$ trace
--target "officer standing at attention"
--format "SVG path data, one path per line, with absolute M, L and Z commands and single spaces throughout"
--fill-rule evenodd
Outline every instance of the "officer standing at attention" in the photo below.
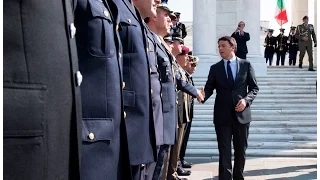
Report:
M 309 71 L 315 71 L 313 68 L 313 52 L 311 36 L 314 42 L 314 47 L 317 47 L 317 41 L 316 36 L 313 25 L 312 24 L 308 24 L 308 20 L 309 20 L 308 16 L 304 16 L 302 20 L 303 20 L 303 24 L 297 26 L 297 29 L 295 35 L 299 40 L 299 52 L 300 50 L 299 59 L 299 68 L 302 68 L 303 59 L 305 54 L 305 51 L 307 51 L 309 60 Z
M 148 41 L 145 32 L 145 28 L 143 24 L 143 19 L 147 17 L 152 17 L 156 15 L 156 4 L 154 0 L 113 0 L 118 8 L 120 16 L 119 32 L 123 49 L 123 79 L 125 86 L 123 90 L 124 114 L 128 141 L 129 155 L 131 167 L 131 172 L 134 180 L 144 180 L 148 165 L 156 160 L 156 143 L 154 126 L 152 101 L 151 97 L 153 93 L 151 86 L 150 66 L 148 56 Z
M 174 12 L 174 14 L 176 18 L 172 19 L 174 20 L 172 21 L 173 25 L 171 28 L 171 34 L 179 34 L 180 38 L 184 39 L 187 35 L 187 33 L 186 29 L 185 24 L 180 22 L 180 17 L 181 13 L 179 12 Z
M 287 53 L 287 39 L 288 37 L 284 35 L 284 33 L 285 29 L 281 28 L 280 29 L 279 28 L 280 32 L 280 33 L 277 37 L 277 44 L 276 49 L 277 59 L 276 64 L 278 67 L 281 59 L 281 65 L 284 66 L 286 53 Z
M 125 85 L 122 81 L 122 49 L 119 37 L 118 30 L 119 17 L 117 9 L 112 0 L 107 0 L 103 3 L 99 1 L 87 0 L 78 0 L 75 15 L 75 25 L 77 28 L 77 32 L 76 36 L 80 69 L 84 78 L 81 88 L 82 100 L 82 153 L 81 180 L 114 180 L 131 179 L 125 176 L 131 174 L 125 170 L 128 169 L 129 163 L 127 155 L 127 141 L 123 113 L 123 107 L 122 90 Z M 126 163 L 120 162 L 123 158 L 127 159 Z
M 299 49 L 298 42 L 299 44 L 299 40 L 300 39 L 296 38 L 295 33 L 296 27 L 293 26 L 289 29 L 291 29 L 290 34 L 289 34 L 287 43 L 288 43 L 289 60 L 289 64 L 291 67 L 291 65 L 295 66 L 296 65 L 296 61 L 297 53 Z
M 273 58 L 275 51 L 276 41 L 276 37 L 272 36 L 272 35 L 274 31 L 273 29 L 269 29 L 268 32 L 268 33 L 265 39 L 264 44 L 265 48 L 264 55 L 266 59 L 266 62 L 267 64 L 269 60 L 269 66 L 273 65 L 272 64 Z

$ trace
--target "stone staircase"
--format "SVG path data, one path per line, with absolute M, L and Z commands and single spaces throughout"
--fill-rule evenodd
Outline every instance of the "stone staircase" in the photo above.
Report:
M 247 154 L 248 157 L 317 157 L 317 106 L 316 83 L 317 76 L 316 72 L 309 72 L 305 66 L 302 70 L 297 68 L 287 67 L 268 67 L 267 76 L 263 77 L 257 77 L 257 79 L 260 90 L 257 97 L 252 105 L 252 116 L 253 120 L 250 126 Z M 187 149 L 187 159 L 210 159 L 218 157 L 218 152 L 217 143 L 213 121 L 213 110 L 215 95 L 212 95 L 210 99 L 204 104 L 195 103 L 194 111 L 195 117 L 194 117 Z M 207 77 L 194 77 L 195 84 L 199 90 L 205 84 Z

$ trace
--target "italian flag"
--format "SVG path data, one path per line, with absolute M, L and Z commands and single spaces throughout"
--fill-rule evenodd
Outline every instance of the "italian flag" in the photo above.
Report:
M 275 14 L 275 18 L 278 24 L 281 26 L 286 23 L 288 22 L 288 20 L 285 6 L 284 1 L 285 0 L 277 0 L 277 4 Z

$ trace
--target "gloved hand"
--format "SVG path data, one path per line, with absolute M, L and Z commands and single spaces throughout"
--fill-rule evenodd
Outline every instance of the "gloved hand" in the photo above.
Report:
M 317 47 L 317 43 L 316 44 L 315 42 L 314 47 Z

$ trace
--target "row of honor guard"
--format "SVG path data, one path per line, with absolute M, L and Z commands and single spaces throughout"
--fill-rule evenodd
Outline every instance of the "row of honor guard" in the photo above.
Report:
M 317 43 L 315 32 L 312 24 L 308 24 L 308 16 L 304 16 L 303 19 L 304 23 L 295 27 L 296 26 L 291 26 L 289 35 L 287 36 L 284 35 L 284 29 L 280 27 L 280 34 L 277 36 L 272 36 L 274 30 L 270 28 L 264 42 L 266 63 L 267 63 L 271 66 L 273 58 L 274 53 L 278 54 L 277 55 L 277 59 L 276 64 L 278 66 L 281 59 L 281 65 L 284 65 L 286 53 L 289 52 L 289 65 L 296 66 L 297 52 L 300 51 L 299 60 L 299 67 L 302 68 L 302 60 L 304 56 L 306 51 L 308 52 L 309 62 L 309 70 L 312 72 L 313 68 L 312 42 L 311 37 L 313 38 L 315 48 Z M 306 36 L 306 40 L 302 39 Z
M 170 32 L 170 15 L 174 16 L 167 6 L 162 4 L 157 0 L 150 0 L 146 2 L 142 0 L 78 0 L 75 12 L 75 25 L 77 29 L 76 40 L 77 40 L 80 70 L 83 76 L 83 82 L 81 86 L 81 91 L 83 108 L 82 129 L 82 147 L 81 180 L 121 180 L 159 179 L 163 174 L 162 170 L 169 155 L 170 149 L 179 149 L 177 132 L 178 118 L 182 113 L 178 110 L 184 99 L 177 98 L 177 91 L 182 91 L 195 98 L 203 95 L 196 88 L 185 79 L 185 73 L 177 62 L 170 48 L 162 38 Z M 162 14 L 165 18 L 163 24 L 164 29 L 159 28 L 154 20 L 156 15 L 159 19 Z M 175 170 L 167 172 L 169 179 L 179 177 L 171 176 Z M 181 43 L 182 38 L 172 38 Z

